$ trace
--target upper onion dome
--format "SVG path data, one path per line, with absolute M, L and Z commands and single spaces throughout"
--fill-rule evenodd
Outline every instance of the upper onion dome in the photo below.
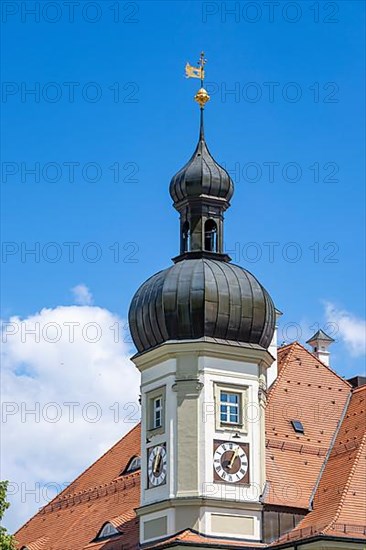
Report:
M 256 344 L 267 349 L 273 337 L 275 325 L 275 307 L 268 293 L 253 275 L 239 266 L 219 260 L 201 258 L 183 260 L 151 277 L 137 291 L 131 303 L 129 314 L 129 324 L 133 340 L 139 353 L 147 351 L 165 342 L 206 338 L 218 339 L 233 343 Z
M 203 126 L 203 109 L 201 111 L 200 137 L 196 148 L 191 158 L 181 170 L 171 179 L 170 186 L 170 194 L 175 204 L 186 199 L 204 196 L 219 198 L 229 201 L 233 194 L 234 190 L 233 183 L 227 171 L 215 161 L 209 151 L 204 137 Z
M 183 200 L 189 198 L 199 197 L 203 195 L 230 200 L 234 192 L 233 183 L 227 171 L 215 161 L 209 151 L 206 143 L 203 137 L 201 137 L 191 158 L 183 168 L 171 179 L 170 186 L 170 194 L 175 204 Z

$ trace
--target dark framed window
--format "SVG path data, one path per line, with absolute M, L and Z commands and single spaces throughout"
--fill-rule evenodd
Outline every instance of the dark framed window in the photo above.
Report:
M 163 406 L 163 401 L 162 396 L 159 396 L 154 399 L 153 400 L 153 429 L 161 428 L 162 424 Z
M 205 250 L 213 252 L 217 252 L 217 226 L 215 221 L 211 219 L 205 222 L 204 230 L 205 232 Z
M 304 428 L 301 422 L 302 421 L 296 420 L 291 420 L 291 423 L 293 428 L 296 433 L 299 433 L 304 434 Z
M 188 222 L 187 221 L 183 223 L 182 232 L 182 249 L 183 253 L 185 252 L 189 252 L 190 248 L 190 227 Z

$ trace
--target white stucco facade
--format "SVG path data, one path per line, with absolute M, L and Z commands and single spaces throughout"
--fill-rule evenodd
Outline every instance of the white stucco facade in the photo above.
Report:
M 260 500 L 265 481 L 265 458 L 264 417 L 266 372 L 275 359 L 268 352 L 253 346 L 235 346 L 196 341 L 192 342 L 169 343 L 138 357 L 134 360 L 142 375 L 141 387 L 142 399 L 142 433 L 141 506 L 138 512 L 141 523 L 141 542 L 167 536 L 186 528 L 192 528 L 209 535 L 245 538 L 249 540 L 260 540 L 261 525 Z M 219 441 L 234 442 L 248 449 L 249 479 L 244 483 L 231 483 L 215 480 L 213 464 L 214 443 Z M 243 423 L 239 426 L 222 426 L 218 420 L 219 409 L 217 399 L 220 388 L 240 393 L 243 397 Z M 167 452 L 167 473 L 165 483 L 156 487 L 149 487 L 147 468 L 149 449 L 157 445 L 165 445 Z M 149 397 L 160 391 L 164 397 L 164 420 L 162 430 L 150 430 L 148 417 Z

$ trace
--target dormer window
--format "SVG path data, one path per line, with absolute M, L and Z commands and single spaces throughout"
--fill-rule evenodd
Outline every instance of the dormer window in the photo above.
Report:
M 131 458 L 127 466 L 122 475 L 134 472 L 140 469 L 141 467 L 141 457 L 139 456 L 135 456 Z
M 105 538 L 108 538 L 115 535 L 119 534 L 119 531 L 109 522 L 108 522 L 104 524 L 104 525 L 97 536 L 96 539 L 97 540 Z

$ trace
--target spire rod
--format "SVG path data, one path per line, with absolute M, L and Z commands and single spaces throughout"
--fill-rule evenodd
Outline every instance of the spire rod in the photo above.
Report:
M 204 139 L 204 108 L 202 107 L 200 107 L 200 132 L 199 137 L 200 141 L 203 141 Z
M 205 87 L 204 86 L 204 78 L 205 76 L 204 67 L 207 61 L 205 58 L 205 55 L 203 51 L 202 51 L 200 55 L 200 59 L 198 61 L 198 66 L 200 67 L 201 71 L 201 88 Z

